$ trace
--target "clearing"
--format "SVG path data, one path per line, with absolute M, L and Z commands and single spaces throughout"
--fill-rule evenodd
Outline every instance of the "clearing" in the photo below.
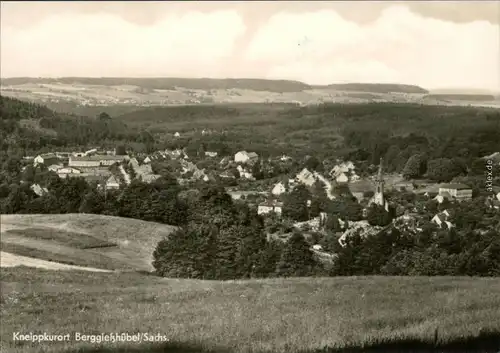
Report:
M 118 217 L 87 214 L 62 214 L 58 215 L 0 215 L 1 233 L 1 250 L 10 254 L 69 265 L 90 267 L 109 270 L 129 270 L 152 271 L 152 255 L 157 243 L 164 237 L 169 235 L 176 227 L 152 222 L 148 222 Z M 6 266 L 2 260 L 2 267 Z

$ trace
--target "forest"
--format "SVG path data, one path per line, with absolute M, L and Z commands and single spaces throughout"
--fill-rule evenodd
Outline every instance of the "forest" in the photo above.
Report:
M 158 244 L 154 254 L 156 274 L 163 276 L 229 280 L 234 278 L 380 274 L 385 275 L 458 275 L 498 276 L 500 272 L 500 221 L 498 211 L 487 208 L 484 193 L 485 167 L 481 157 L 500 150 L 500 112 L 487 109 L 385 104 L 361 105 L 326 105 L 307 107 L 284 105 L 270 107 L 258 106 L 153 108 L 113 118 L 104 112 L 92 118 L 58 114 L 42 106 L 2 97 L 0 102 L 2 147 L 0 179 L 0 213 L 92 213 L 134 218 L 179 226 L 179 231 Z M 297 169 L 307 165 L 313 169 L 331 158 L 348 158 L 360 165 L 372 165 L 383 156 L 388 169 L 410 178 L 426 176 L 436 181 L 461 180 L 471 184 L 476 192 L 471 202 L 440 204 L 410 193 L 396 192 L 387 194 L 393 207 L 387 215 L 375 206 L 369 208 L 367 218 L 370 225 L 383 227 L 378 233 L 368 238 L 353 235 L 344 247 L 339 245 L 340 225 L 336 219 L 354 222 L 361 218 L 361 208 L 345 188 L 336 188 L 337 200 L 328 200 L 321 188 L 297 188 L 284 198 L 283 220 L 259 217 L 255 208 L 241 201 L 233 201 L 218 182 L 183 186 L 166 171 L 158 181 L 148 184 L 136 181 L 116 191 L 104 193 L 81 178 L 62 179 L 42 166 L 21 171 L 24 154 L 101 143 L 118 143 L 133 147 L 140 143 L 150 149 L 171 146 L 191 148 L 209 143 L 227 156 L 240 149 L 259 152 L 264 156 L 286 154 L 298 160 Z M 329 216 L 321 232 L 312 232 L 312 239 L 289 225 L 304 219 L 305 212 L 317 214 L 324 212 Z M 418 234 L 404 227 L 391 226 L 393 219 L 401 215 L 401 210 L 417 208 L 420 217 L 428 222 Z M 456 215 L 456 227 L 450 230 L 438 229 L 429 223 L 430 216 L 446 208 Z M 322 261 L 309 247 L 316 242 L 335 255 L 335 261 Z M 289 241 L 268 240 L 268 235 L 283 226 L 290 234 Z M 39 198 L 29 187 L 35 181 L 50 191 Z M 177 140 L 170 132 L 178 130 L 183 134 Z M 499 185 L 499 173 L 495 170 L 494 184 Z M 153 131 L 152 122 L 165 132 Z M 308 199 L 312 200 L 310 211 L 306 205 Z M 212 131 L 202 136 L 200 129 Z

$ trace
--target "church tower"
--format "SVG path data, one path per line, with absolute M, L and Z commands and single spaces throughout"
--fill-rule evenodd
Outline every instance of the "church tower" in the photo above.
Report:
M 384 182 L 382 168 L 383 163 L 383 159 L 381 157 L 377 176 L 375 180 L 376 185 L 376 189 L 373 198 L 373 202 L 381 206 L 385 207 L 385 201 L 383 192 L 384 190 Z

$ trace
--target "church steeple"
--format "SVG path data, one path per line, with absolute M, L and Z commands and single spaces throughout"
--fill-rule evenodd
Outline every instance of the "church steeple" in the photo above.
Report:
M 376 189 L 373 200 L 377 205 L 383 206 L 385 205 L 384 194 L 383 196 L 384 187 L 383 170 L 382 168 L 383 164 L 383 160 L 381 157 L 377 176 L 375 180 L 376 184 Z

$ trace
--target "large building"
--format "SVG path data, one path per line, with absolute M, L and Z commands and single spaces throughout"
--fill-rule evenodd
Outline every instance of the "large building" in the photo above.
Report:
M 75 157 L 69 157 L 69 166 L 77 168 L 80 167 L 86 168 L 106 166 L 110 166 L 116 163 L 120 163 L 126 159 L 126 156 L 120 156 L 98 155 L 93 156 Z
M 458 183 L 452 183 L 450 184 L 444 184 L 440 185 L 439 190 L 439 195 L 444 195 L 448 194 L 459 201 L 464 200 L 470 200 L 472 197 L 472 189 L 468 186 L 464 184 Z
M 46 154 L 41 154 L 34 158 L 33 163 L 34 161 L 34 166 L 37 166 L 39 164 L 43 164 L 47 166 L 48 166 L 59 163 L 59 159 L 56 154 L 52 153 L 48 153 Z

